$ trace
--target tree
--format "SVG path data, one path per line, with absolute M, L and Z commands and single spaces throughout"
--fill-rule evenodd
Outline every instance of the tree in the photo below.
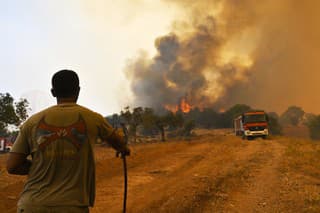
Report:
M 120 115 L 126 122 L 129 126 L 129 134 L 134 136 L 134 142 L 136 142 L 137 136 L 137 128 L 142 122 L 142 117 L 143 109 L 140 107 L 138 107 L 134 108 L 132 112 L 131 112 L 129 107 L 127 107 L 126 106 L 125 111 L 121 111 Z
M 185 121 L 184 127 L 182 131 L 182 135 L 185 136 L 189 137 L 190 135 L 191 137 L 191 133 L 192 131 L 195 127 L 196 126 L 194 120 L 190 120 L 186 122 Z
M 166 130 L 175 130 L 179 127 L 182 127 L 184 122 L 183 113 L 181 112 L 174 113 L 170 111 L 165 112 L 167 113 L 155 115 L 155 121 L 154 123 L 157 129 L 160 133 L 160 137 L 162 142 L 166 141 L 166 133 L 165 135 Z
M 200 124 L 200 126 L 202 126 L 206 128 L 214 128 L 218 126 L 219 125 L 218 123 L 219 119 L 219 115 L 214 109 L 210 108 L 204 108 L 200 116 L 200 118 L 197 122 L 197 120 L 194 120 L 195 122 Z
M 163 119 L 165 120 L 169 128 L 169 130 L 176 130 L 178 128 L 182 127 L 184 123 L 185 117 L 184 119 L 185 114 L 180 111 L 174 113 L 170 111 L 169 111 L 162 117 L 164 117 Z
M 184 115 L 186 116 L 184 116 L 186 120 L 193 120 L 198 124 L 201 126 L 202 117 L 203 117 L 202 115 L 204 110 L 201 110 L 197 107 L 193 108 L 192 108 L 189 112 Z
M 214 128 L 219 126 L 219 114 L 212 108 L 204 108 L 201 110 L 198 108 L 193 108 L 195 109 L 191 109 L 189 113 L 185 114 L 185 120 L 193 120 L 197 126 L 205 128 Z
M 274 112 L 270 112 L 272 113 L 268 113 L 268 120 L 269 130 L 271 134 L 276 135 L 281 135 L 282 133 L 282 128 L 280 124 L 278 118 L 280 117 Z
M 161 141 L 165 141 L 165 131 L 166 129 L 171 130 L 171 131 L 183 126 L 184 122 L 184 113 L 180 111 L 174 113 L 170 111 L 168 111 L 163 115 L 158 115 L 157 118 L 156 125 L 160 132 L 161 136 Z
M 307 126 L 308 126 L 309 122 L 314 119 L 316 119 L 317 115 L 316 115 L 312 113 L 305 113 L 303 117 L 302 123 Z
M 178 128 L 183 126 L 184 122 L 184 113 L 178 111 L 178 112 L 174 113 L 170 111 L 164 111 L 159 114 L 155 113 L 152 108 L 145 108 L 142 114 L 142 120 L 143 132 L 146 134 L 152 134 L 156 133 L 156 134 L 160 133 L 160 137 L 162 142 L 166 141 L 166 134 L 165 134 L 167 130 L 175 130 Z
M 144 108 L 144 110 L 142 114 L 142 120 L 143 134 L 148 135 L 153 135 L 157 133 L 157 129 L 156 124 L 157 118 L 158 120 L 157 116 L 152 108 Z
M 105 118 L 109 121 L 108 122 L 114 127 L 112 128 L 119 128 L 120 124 L 120 116 L 116 113 L 115 113 L 111 116 Z
M 25 121 L 28 116 L 28 110 L 29 104 L 26 99 L 20 99 L 19 101 L 15 102 L 13 97 L 8 93 L 2 94 L 4 93 L 0 93 L 0 134 L 2 135 L 6 135 L 9 133 L 8 126 L 11 125 L 17 127 L 24 121 Z
M 275 112 L 268 112 L 268 117 L 272 117 L 278 120 L 279 120 L 279 115 Z
M 310 117 L 308 121 L 307 122 L 307 127 L 309 128 L 310 136 L 311 138 L 315 140 L 319 140 L 320 138 L 320 115 L 316 116 L 314 116 Z
M 302 120 L 305 113 L 302 108 L 295 106 L 290 106 L 280 117 L 280 123 L 284 125 L 290 125 L 297 126 Z
M 160 132 L 161 141 L 164 142 L 166 140 L 165 137 L 165 128 L 168 124 L 168 120 L 166 116 L 157 116 L 156 119 L 155 124 L 158 129 Z

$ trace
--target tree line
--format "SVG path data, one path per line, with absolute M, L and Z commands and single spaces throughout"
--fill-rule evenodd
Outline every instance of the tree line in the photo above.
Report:
M 186 113 L 181 111 L 173 112 L 165 110 L 158 112 L 151 108 L 138 107 L 131 109 L 127 107 L 118 114 L 115 114 L 106 118 L 115 126 L 118 121 L 127 127 L 129 135 L 133 136 L 134 140 L 136 140 L 138 132 L 141 135 L 159 135 L 162 141 L 166 140 L 165 136 L 167 131 L 169 137 L 171 133 L 177 136 L 190 136 L 194 128 L 218 129 L 221 128 L 233 128 L 233 119 L 245 112 L 251 110 L 257 110 L 245 104 L 236 104 L 223 112 L 219 112 L 213 108 L 208 107 L 203 109 L 195 108 Z M 283 135 L 283 127 L 288 126 L 293 126 L 304 125 L 308 127 L 311 139 L 320 140 L 320 115 L 316 115 L 311 113 L 306 113 L 301 107 L 295 106 L 291 106 L 279 116 L 276 112 L 267 112 L 269 131 L 271 135 Z
M 137 135 L 152 136 L 160 136 L 161 141 L 165 141 L 167 136 L 178 136 L 187 137 L 192 135 L 192 131 L 196 128 L 214 129 L 225 128 L 233 128 L 233 119 L 239 115 L 247 111 L 253 109 L 249 106 L 244 104 L 236 104 L 224 112 L 219 112 L 212 108 L 202 108 L 204 109 L 194 108 L 186 113 L 181 111 L 173 112 L 164 109 L 156 112 L 153 108 L 148 108 L 138 107 L 134 108 L 126 107 L 118 114 L 114 114 L 105 118 L 115 127 L 125 127 L 128 134 L 132 137 L 134 142 L 137 140 Z M 273 112 L 269 116 L 270 133 L 280 135 L 282 130 L 277 117 Z
M 156 111 L 152 108 L 134 107 L 136 108 L 125 107 L 120 113 L 116 113 L 105 118 L 116 128 L 125 127 L 129 135 L 136 141 L 137 135 L 156 136 L 160 136 L 160 141 L 165 141 L 167 136 L 182 136 L 187 137 L 192 135 L 192 131 L 196 128 L 216 129 L 221 128 L 233 128 L 233 119 L 239 115 L 249 110 L 254 110 L 250 106 L 243 104 L 236 104 L 222 113 L 211 107 L 201 109 L 197 108 L 192 108 L 189 112 L 185 113 L 181 111 L 173 112 L 164 109 L 160 111 Z M 268 112 L 268 121 L 270 133 L 274 135 L 282 135 L 283 127 L 290 125 L 294 126 L 303 125 L 307 126 L 309 130 L 311 139 L 320 140 L 320 115 L 305 112 L 301 107 L 295 106 L 290 106 L 287 110 L 280 115 L 274 112 Z M 0 93 L 0 137 L 5 137 L 17 134 L 18 127 L 27 119 L 29 110 L 30 110 L 28 101 L 24 99 L 15 100 L 9 93 Z

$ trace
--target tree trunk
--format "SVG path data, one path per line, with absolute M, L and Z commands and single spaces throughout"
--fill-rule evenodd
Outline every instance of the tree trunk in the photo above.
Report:
M 160 128 L 161 136 L 161 141 L 164 142 L 165 142 L 165 132 L 164 127 L 162 127 Z

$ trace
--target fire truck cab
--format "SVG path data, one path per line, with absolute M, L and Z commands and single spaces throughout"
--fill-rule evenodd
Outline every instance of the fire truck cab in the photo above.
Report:
M 0 152 L 6 152 L 6 142 L 5 138 L 0 137 Z
M 246 112 L 239 116 L 234 119 L 234 128 L 235 134 L 238 136 L 242 136 L 244 140 L 245 139 L 249 139 L 257 137 L 261 137 L 265 139 L 268 135 L 269 134 L 268 125 L 268 117 L 266 113 L 263 111 L 257 110 L 255 111 L 250 111 Z
M 4 137 L 0 137 L 0 153 L 3 153 L 11 151 L 13 143 L 11 141 Z

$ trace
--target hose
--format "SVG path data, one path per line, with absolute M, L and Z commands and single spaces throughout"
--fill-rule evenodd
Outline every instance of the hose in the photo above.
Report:
M 124 180 L 124 192 L 123 207 L 123 213 L 126 213 L 126 209 L 127 193 L 127 166 L 126 159 L 125 155 L 122 156 L 123 164 Z

